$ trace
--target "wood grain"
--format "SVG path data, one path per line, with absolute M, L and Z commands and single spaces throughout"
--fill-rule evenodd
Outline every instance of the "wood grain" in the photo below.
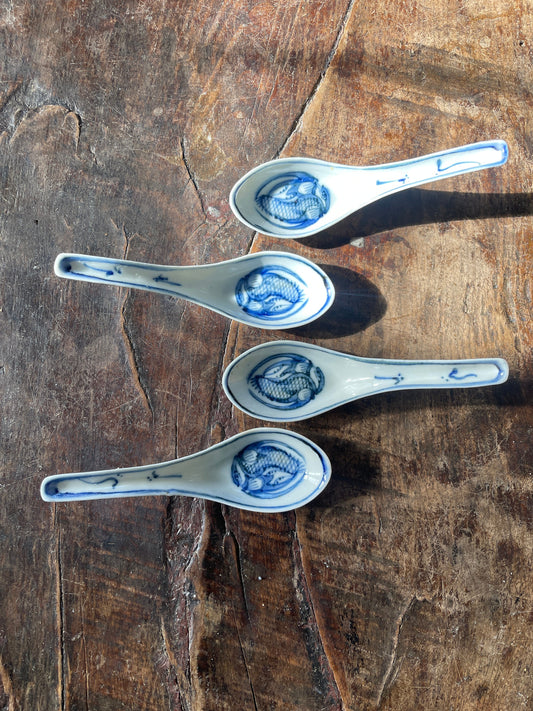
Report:
M 16 0 L 0 5 L 0 464 L 0 710 L 52 709 L 218 711 L 225 709 L 326 711 L 446 709 L 524 711 L 531 707 L 533 510 L 532 307 L 532 13 L 527 2 L 447 0 L 439 4 L 308 0 L 191 2 L 82 0 L 51 4 Z M 221 390 L 220 373 L 236 354 L 271 338 L 296 338 L 364 356 L 396 358 L 505 357 L 512 373 L 506 385 L 475 391 L 400 392 L 359 401 L 290 427 L 315 440 L 330 455 L 334 474 L 327 491 L 311 505 L 292 513 L 266 516 L 181 497 L 49 505 L 39 500 L 39 484 L 46 474 L 152 463 L 190 454 L 261 422 L 232 409 Z M 363 209 L 336 227 L 305 240 L 277 240 L 252 233 L 232 216 L 228 193 L 237 178 L 263 160 L 297 154 L 362 165 L 395 160 L 489 138 L 506 139 L 511 155 L 505 166 L 410 190 Z M 335 306 L 320 321 L 292 332 L 268 333 L 238 325 L 193 304 L 153 294 L 59 280 L 51 270 L 57 252 L 73 251 L 168 264 L 204 264 L 263 249 L 280 249 L 308 256 L 328 270 L 338 290 Z

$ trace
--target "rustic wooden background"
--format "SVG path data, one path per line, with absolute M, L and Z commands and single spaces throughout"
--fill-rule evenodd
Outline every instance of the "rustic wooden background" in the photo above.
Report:
M 533 7 L 528 0 L 374 0 L 202 0 L 74 0 L 64 1 L 0 0 L 0 381 L 1 385 L 0 574 L 0 708 L 9 711 L 93 710 L 259 711 L 454 710 L 520 711 L 533 708 L 533 457 L 531 264 L 533 256 Z M 284 515 L 259 515 L 182 497 L 50 505 L 40 501 L 39 484 L 49 474 L 152 463 L 195 452 L 260 422 L 232 410 L 220 387 L 221 370 L 236 354 L 271 337 L 303 339 L 364 356 L 411 358 L 506 357 L 512 375 L 505 386 L 478 390 L 399 393 L 362 400 L 293 427 L 328 451 L 335 471 L 328 490 L 310 506 Z M 229 188 L 249 168 L 273 157 L 302 154 L 353 164 L 380 163 L 490 138 L 507 139 L 511 154 L 506 166 L 404 192 L 361 211 L 338 227 L 303 241 L 269 239 L 240 226 L 228 208 Z M 268 248 L 298 252 L 326 267 L 337 285 L 338 302 L 321 321 L 292 333 L 256 331 L 174 298 L 57 279 L 51 267 L 58 251 L 75 251 L 170 264 L 202 264 Z

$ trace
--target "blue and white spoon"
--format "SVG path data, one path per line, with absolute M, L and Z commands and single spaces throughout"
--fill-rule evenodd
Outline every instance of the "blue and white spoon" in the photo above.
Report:
M 77 254 L 59 254 L 55 261 L 54 268 L 56 275 L 71 279 L 146 290 L 179 297 L 201 305 L 242 323 L 264 329 L 288 329 L 307 324 L 324 314 L 334 301 L 335 294 L 333 285 L 324 271 L 310 261 L 296 254 L 271 251 L 250 254 L 219 263 L 196 266 L 174 266 L 146 264 L 141 262 Z
M 155 495 L 180 495 L 207 499 L 243 509 L 260 512 L 279 512 L 295 509 L 308 503 L 321 493 L 328 483 L 331 475 L 331 466 L 327 455 L 309 439 L 293 432 L 270 428 L 257 428 L 239 434 L 198 453 L 179 459 L 153 465 L 80 473 L 53 475 L 44 479 L 41 486 L 41 497 L 48 502 L 64 502 Z
M 457 360 L 393 360 L 358 357 L 313 345 L 294 341 L 276 341 L 257 346 L 243 353 L 228 366 L 223 376 L 223 387 L 230 401 L 243 412 L 263 420 L 282 422 L 299 421 L 318 415 L 351 401 L 371 395 L 390 391 L 411 389 L 466 388 L 503 384 L 508 378 L 508 363 L 501 358 Z
M 253 168 L 237 182 L 230 193 L 230 205 L 238 219 L 252 229 L 273 237 L 298 238 L 309 236 L 330 227 L 359 209 L 383 197 L 414 186 L 504 164 L 508 157 L 508 146 L 502 139 L 476 143 L 408 160 L 375 166 L 359 167 L 327 162 L 319 159 L 291 157 L 273 160 Z

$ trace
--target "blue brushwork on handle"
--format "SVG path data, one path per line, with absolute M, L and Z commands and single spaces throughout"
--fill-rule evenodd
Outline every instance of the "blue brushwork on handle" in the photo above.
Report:
M 400 373 L 396 376 L 378 376 L 376 375 L 374 376 L 375 380 L 390 380 L 394 381 L 394 385 L 397 385 L 404 380 L 404 376 Z
M 118 275 L 122 277 L 123 273 L 123 267 L 105 258 L 92 257 L 83 261 L 74 259 L 68 256 L 60 262 L 59 268 L 66 274 L 70 274 L 83 280 L 96 281 L 100 280 L 109 283 L 109 279 Z M 163 286 L 181 287 L 182 283 L 172 281 L 161 273 L 159 274 L 151 279 L 156 286 L 152 287 L 147 280 L 143 284 L 143 288 L 173 295 L 176 295 L 174 290 L 166 289 Z M 139 283 L 134 280 L 126 278 L 120 278 L 113 279 L 113 283 L 122 287 L 138 287 Z M 154 268 L 152 265 L 138 263 L 131 263 L 135 270 L 140 271 L 152 272 Z M 75 267 L 76 261 L 80 264 L 84 271 L 78 271 Z M 95 266 L 99 264 L 106 264 L 108 268 Z M 101 272 L 102 276 L 98 277 Z
M 295 171 L 273 178 L 268 181 L 257 191 L 255 199 L 258 210 L 265 219 L 273 224 L 282 223 L 284 227 L 291 229 L 299 229 L 314 224 L 328 211 L 330 204 L 330 197 L 327 188 L 311 175 L 305 172 Z
M 463 157 L 469 152 L 473 153 L 479 150 L 479 144 L 474 144 L 471 146 L 462 148 L 457 151 L 451 151 L 444 157 L 428 156 L 422 159 L 435 160 L 435 165 L 437 174 L 449 173 L 453 176 L 469 170 L 473 170 L 483 167 L 485 163 L 476 159 L 468 160 L 460 160 L 450 163 L 446 162 L 458 151 Z M 501 158 L 493 163 L 494 166 L 502 164 L 506 162 L 508 155 L 508 147 L 502 142 L 497 142 L 486 147 L 493 148 L 501 153 Z M 407 171 L 401 177 L 397 178 L 381 180 L 376 180 L 376 185 L 397 184 L 404 185 L 412 178 Z M 420 159 L 407 160 L 403 162 L 403 168 L 408 169 L 410 165 L 416 165 Z
M 440 157 L 437 161 L 437 169 L 439 173 L 448 171 L 453 169 L 454 170 L 458 168 L 462 170 L 468 165 L 473 166 L 479 166 L 482 164 L 478 161 L 462 161 L 449 165 L 443 166 L 443 161 Z
M 164 276 L 160 274 L 155 277 L 153 277 L 153 281 L 156 283 L 162 283 L 167 284 L 172 286 L 181 287 L 182 285 L 181 283 L 177 282 L 170 281 L 168 277 Z
M 292 410 L 302 407 L 312 400 L 324 388 L 325 378 L 321 369 L 313 364 L 308 358 L 292 353 L 269 356 L 257 365 L 248 375 L 247 381 L 250 394 L 261 403 L 280 410 Z
M 443 166 L 443 162 L 442 159 L 437 159 L 436 162 L 437 172 L 442 173 L 457 169 L 464 170 L 466 165 L 475 166 L 479 166 L 482 164 L 478 161 L 462 161 L 454 164 Z M 411 178 L 407 173 L 401 177 L 388 180 L 376 180 L 376 184 L 377 186 L 396 183 L 400 184 L 404 184 Z
M 390 180 L 376 180 L 376 185 L 384 185 L 392 183 L 398 183 L 403 184 L 410 178 L 407 174 L 401 178 L 397 178 Z
M 108 278 L 113 276 L 116 274 L 122 274 L 122 270 L 118 265 L 114 264 L 112 269 L 108 268 L 100 268 L 92 266 L 84 261 L 81 265 L 87 269 L 87 270 L 96 272 L 97 273 L 101 272 Z M 65 272 L 70 273 L 78 277 L 80 274 L 74 271 L 73 266 L 70 260 L 64 260 L 62 266 Z
M 68 479 L 86 484 L 90 487 L 86 492 L 65 492 L 52 482 L 47 486 L 46 491 L 47 495 L 53 496 L 58 500 L 73 498 L 78 498 L 83 495 L 88 497 L 95 493 L 93 487 L 102 486 L 103 489 L 115 489 L 119 484 L 125 472 L 119 470 L 111 475 L 107 473 L 99 477 L 97 475 L 87 476 L 73 476 Z M 182 478 L 182 474 L 177 473 L 173 474 L 163 475 L 159 474 L 154 468 L 145 475 L 145 481 L 150 482 L 157 480 L 176 480 Z M 116 491 L 118 496 L 124 496 L 129 494 L 133 494 L 137 495 L 142 493 L 147 494 L 153 493 L 152 489 L 142 489 L 142 478 L 140 477 L 137 487 L 127 490 L 123 488 Z M 170 493 L 174 489 L 168 489 Z M 109 492 L 105 491 L 104 495 Z
M 450 380 L 454 380 L 459 381 L 464 380 L 468 378 L 477 378 L 479 374 L 473 373 L 467 373 L 463 375 L 458 375 L 458 368 L 454 367 L 450 372 L 446 378 L 443 378 L 447 381 Z
M 231 473 L 234 484 L 245 493 L 258 498 L 275 498 L 287 493 L 296 487 L 306 474 L 306 464 L 304 459 L 298 452 L 288 445 L 282 445 L 277 441 L 263 440 L 247 446 L 233 458 Z
M 118 485 L 122 476 L 121 472 L 116 474 L 117 475 L 111 476 L 107 475 L 102 478 L 98 479 L 94 477 L 85 477 L 81 476 L 76 478 L 76 480 L 90 485 L 99 485 L 114 488 Z
M 307 301 L 304 288 L 305 284 L 295 272 L 283 267 L 274 265 L 258 268 L 240 279 L 236 287 L 235 296 L 238 304 L 245 312 L 258 318 L 273 319 L 290 314 L 295 314 L 304 306 Z

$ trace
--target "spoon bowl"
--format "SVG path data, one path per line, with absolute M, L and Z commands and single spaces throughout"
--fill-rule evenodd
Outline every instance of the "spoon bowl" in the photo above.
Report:
M 233 404 L 247 414 L 263 420 L 286 422 L 303 420 L 320 414 L 353 400 L 383 392 L 408 389 L 453 388 L 464 388 L 494 385 L 505 382 L 508 376 L 508 365 L 504 359 L 432 360 L 396 360 L 363 358 L 296 341 L 276 341 L 257 346 L 240 355 L 226 369 L 223 376 L 224 391 Z
M 219 263 L 196 266 L 163 266 L 125 260 L 77 254 L 59 254 L 53 267 L 56 275 L 71 279 L 140 289 L 180 297 L 201 305 L 242 323 L 265 329 L 277 329 L 292 328 L 309 323 L 325 313 L 334 301 L 334 287 L 327 275 L 316 265 L 299 255 L 273 251 L 255 253 Z
M 237 218 L 252 229 L 271 236 L 285 238 L 300 238 L 312 235 L 330 227 L 357 210 L 387 195 L 418 185 L 504 164 L 508 156 L 508 146 L 502 139 L 476 143 L 400 162 L 364 167 L 349 166 L 310 158 L 288 157 L 267 162 L 252 169 L 236 183 L 230 194 L 230 205 Z
M 331 475 L 331 466 L 327 455 L 310 440 L 298 434 L 281 429 L 259 428 L 244 432 L 198 453 L 179 459 L 153 465 L 80 473 L 53 475 L 44 479 L 41 485 L 41 497 L 48 502 L 59 502 L 155 495 L 181 495 L 207 499 L 247 510 L 261 512 L 278 512 L 291 510 L 307 504 L 325 489 Z

